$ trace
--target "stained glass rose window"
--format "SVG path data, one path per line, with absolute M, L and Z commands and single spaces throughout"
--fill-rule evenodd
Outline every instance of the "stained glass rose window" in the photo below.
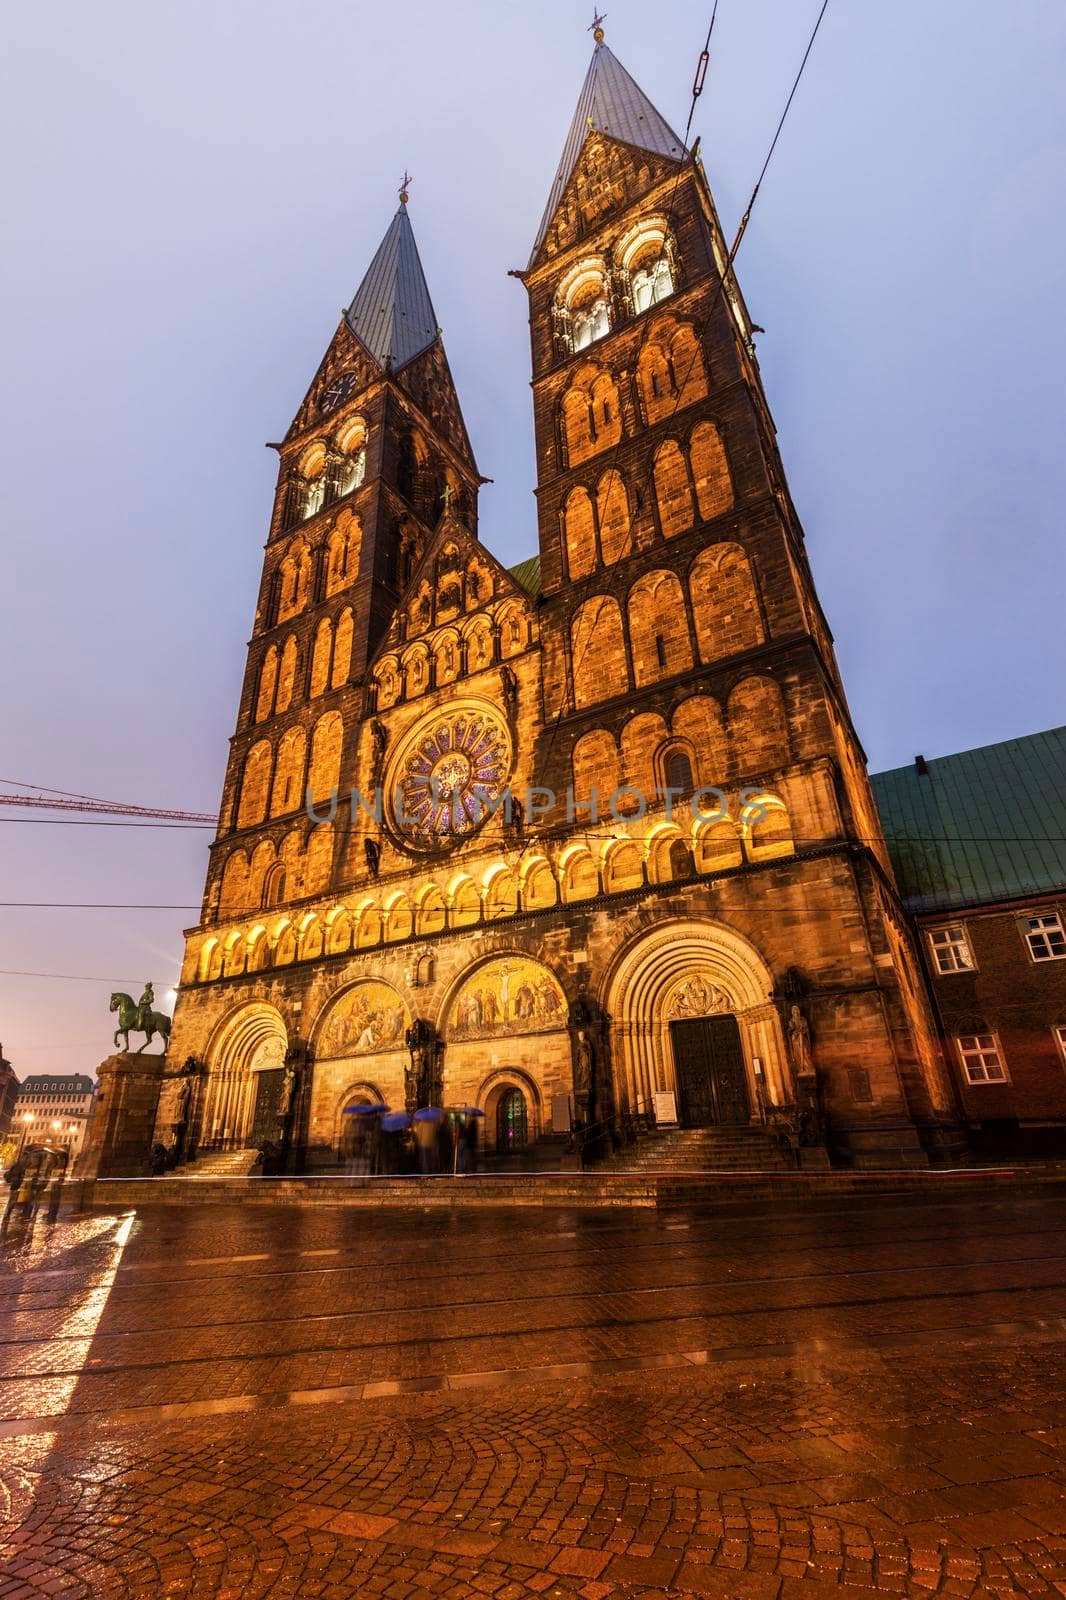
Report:
M 391 774 L 390 801 L 396 826 L 412 842 L 424 848 L 446 848 L 475 831 L 488 816 L 507 785 L 511 767 L 510 742 L 504 723 L 490 711 L 462 709 L 428 718 L 403 747 Z

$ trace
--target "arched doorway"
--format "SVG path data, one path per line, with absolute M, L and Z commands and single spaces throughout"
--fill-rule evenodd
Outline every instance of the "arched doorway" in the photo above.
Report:
M 670 1107 L 655 1096 L 674 1095 L 678 1119 L 690 1126 L 743 1125 L 759 1118 L 766 1108 L 792 1100 L 791 1080 L 778 1013 L 770 998 L 774 985 L 771 971 L 754 946 L 733 930 L 708 921 L 667 922 L 635 938 L 620 954 L 605 986 L 602 1003 L 612 1020 L 612 1053 L 615 1066 L 615 1089 L 619 1104 L 637 1115 L 660 1118 Z
M 748 1124 L 751 1119 L 751 1103 L 748 1091 L 739 1025 L 733 1014 L 672 1019 L 669 1026 L 677 1093 L 678 1120 L 686 1127 Z
M 242 1006 L 222 1022 L 207 1052 L 208 1070 L 198 1142 L 201 1149 L 242 1148 L 278 1138 L 287 1036 L 284 1020 L 274 1007 L 258 1001 Z
M 476 1106 L 486 1114 L 479 1134 L 492 1149 L 500 1132 L 500 1149 L 514 1149 L 523 1128 L 520 1120 L 498 1125 L 497 1108 L 505 1091 L 519 1090 L 526 1108 L 524 1141 L 532 1145 L 544 1132 L 554 1098 L 573 1095 L 573 1073 L 567 997 L 557 977 L 546 965 L 522 952 L 496 955 L 464 971 L 442 1008 L 440 1028 L 445 1042 L 443 1069 L 444 1104 Z M 519 1101 L 510 1101 L 512 1118 L 519 1118 Z
M 515 1086 L 506 1086 L 497 1098 L 495 1121 L 495 1141 L 497 1153 L 504 1155 L 524 1150 L 529 1141 L 529 1119 L 526 1098 L 521 1089 Z

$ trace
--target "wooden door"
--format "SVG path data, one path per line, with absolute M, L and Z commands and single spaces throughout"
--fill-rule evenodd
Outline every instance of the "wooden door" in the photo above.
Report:
M 683 1126 L 744 1125 L 750 1121 L 750 1104 L 738 1023 L 732 1014 L 675 1021 L 670 1025 L 678 1089 L 679 1117 Z

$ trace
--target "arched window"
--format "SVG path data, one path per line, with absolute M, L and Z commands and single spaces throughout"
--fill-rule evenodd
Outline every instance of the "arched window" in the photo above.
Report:
M 692 853 L 685 839 L 677 838 L 671 842 L 669 853 L 670 875 L 672 880 L 684 880 L 694 875 L 694 865 Z
M 502 1093 L 497 1103 L 496 1126 L 496 1146 L 499 1151 L 520 1150 L 528 1144 L 528 1115 L 526 1101 L 522 1091 L 516 1088 L 507 1088 Z
M 608 302 L 605 295 L 601 295 L 573 314 L 572 322 L 574 349 L 581 350 L 610 332 L 610 316 Z
M 631 278 L 631 289 L 634 312 L 639 314 L 653 305 L 673 294 L 675 286 L 672 268 L 666 257 L 653 251 L 648 260 L 634 271 Z
M 283 863 L 277 862 L 267 871 L 264 881 L 261 903 L 263 909 L 269 909 L 277 907 L 283 904 L 285 899 L 286 879 L 286 869 Z
M 615 250 L 615 260 L 628 282 L 633 314 L 639 314 L 675 292 L 677 285 L 672 241 L 667 234 L 667 219 L 662 216 L 644 217 L 623 236 Z
M 338 497 L 346 495 L 362 484 L 365 476 L 366 452 L 366 425 L 362 417 L 356 417 L 349 420 L 337 436 L 336 443 L 341 458 L 335 463 L 334 484 L 334 495 Z
M 325 501 L 327 455 L 325 445 L 317 441 L 306 450 L 300 460 L 298 471 L 304 482 L 301 513 L 304 520 L 315 514 L 321 507 Z
M 688 753 L 677 747 L 669 752 L 664 763 L 665 786 L 688 794 L 695 787 L 691 762 Z
M 580 351 L 610 332 L 611 320 L 607 273 L 603 261 L 595 258 L 581 263 L 563 280 L 556 299 L 557 321 L 564 343 L 568 342 L 571 350 Z

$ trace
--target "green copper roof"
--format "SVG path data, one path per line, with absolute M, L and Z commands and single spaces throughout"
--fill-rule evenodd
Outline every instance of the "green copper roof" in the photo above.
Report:
M 912 765 L 872 776 L 873 789 L 902 896 L 912 912 L 929 912 L 1066 890 L 1066 728 L 1059 728 L 925 762 L 924 774 Z
M 533 596 L 540 592 L 540 558 L 538 554 L 527 559 L 507 569 L 511 575 L 520 586 Z

